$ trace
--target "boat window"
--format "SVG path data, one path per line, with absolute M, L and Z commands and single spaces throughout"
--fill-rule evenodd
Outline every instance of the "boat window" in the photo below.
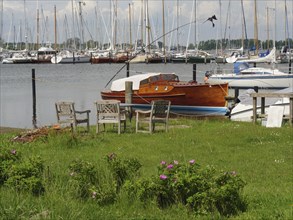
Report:
M 163 74 L 162 77 L 163 80 L 170 81 L 179 81 L 178 76 L 174 74 Z
M 160 77 L 161 76 L 153 76 L 151 77 L 150 78 L 150 82 L 154 82 L 159 81 Z
M 148 79 L 143 79 L 145 80 L 140 81 L 140 85 L 148 84 Z

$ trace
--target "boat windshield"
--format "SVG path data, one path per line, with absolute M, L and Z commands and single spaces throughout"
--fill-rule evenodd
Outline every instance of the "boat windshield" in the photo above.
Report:
M 162 74 L 158 75 L 152 76 L 148 78 L 141 81 L 140 84 L 141 85 L 149 83 L 153 83 L 159 81 L 179 81 L 179 79 L 177 75 L 173 74 Z

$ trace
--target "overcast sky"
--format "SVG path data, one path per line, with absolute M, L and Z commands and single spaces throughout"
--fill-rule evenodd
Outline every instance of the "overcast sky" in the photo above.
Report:
M 82 15 L 84 22 L 83 29 L 85 41 L 91 39 L 106 43 L 113 39 L 113 34 L 109 20 L 115 17 L 112 12 L 114 8 L 115 2 L 117 2 L 117 42 L 130 42 L 129 34 L 130 30 L 129 21 L 129 3 L 132 9 L 131 12 L 132 21 L 131 25 L 132 35 L 132 41 L 140 37 L 140 28 L 141 0 L 59 0 L 0 0 L 1 4 L 1 31 L 0 35 L 5 41 L 24 40 L 26 34 L 29 42 L 36 42 L 37 30 L 37 8 L 39 9 L 40 29 L 39 34 L 41 42 L 49 41 L 54 43 L 54 6 L 56 6 L 57 22 L 57 34 L 58 42 L 62 42 L 67 38 L 74 36 L 81 38 L 81 31 L 79 27 L 80 16 L 79 15 L 81 5 Z M 187 25 L 168 34 L 166 40 L 171 44 L 176 44 L 178 38 L 181 44 L 194 43 L 195 39 L 199 41 L 210 39 L 219 39 L 221 35 L 231 39 L 242 38 L 242 9 L 240 0 L 196 0 L 196 14 L 194 10 L 194 0 L 164 0 L 165 10 L 165 28 L 166 32 L 195 20 L 195 13 L 196 15 L 197 33 L 195 38 L 195 25 Z M 258 38 L 262 40 L 266 40 L 269 32 L 270 39 L 283 40 L 288 37 L 292 38 L 293 26 L 293 0 L 257 0 Z M 160 38 L 162 42 L 162 0 L 148 0 L 148 12 L 150 20 L 150 26 L 152 33 L 152 39 Z M 245 18 L 248 38 L 254 38 L 254 0 L 243 0 Z M 210 21 L 205 22 L 205 20 L 215 14 L 218 20 L 214 20 L 215 28 Z M 277 13 L 276 26 L 277 30 L 275 35 L 275 12 Z M 287 36 L 285 36 L 285 27 L 287 26 Z M 285 12 L 285 1 L 287 8 L 287 15 Z M 269 30 L 267 27 L 267 20 L 269 23 Z M 267 11 L 269 15 L 269 19 L 267 19 Z

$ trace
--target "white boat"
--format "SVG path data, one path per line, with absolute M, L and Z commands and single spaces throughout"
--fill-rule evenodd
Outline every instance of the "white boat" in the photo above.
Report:
M 51 60 L 53 56 L 54 58 L 56 54 L 56 50 L 53 49 L 50 44 L 49 44 L 45 46 L 38 49 L 37 53 L 34 59 L 34 62 L 41 63 L 51 63 Z
M 5 58 L 3 58 L 2 63 L 5 64 L 16 64 L 31 63 L 33 62 L 33 58 L 28 50 L 23 50 L 21 51 L 15 51 L 11 52 L 10 56 Z
M 234 71 L 230 73 L 222 73 L 217 70 L 214 74 L 212 71 L 208 71 L 205 75 L 205 81 L 208 83 L 217 83 L 215 84 L 224 83 L 228 83 L 229 87 L 236 88 L 234 87 L 243 88 L 251 88 L 256 87 L 264 88 L 281 89 L 293 86 L 293 74 L 285 73 L 277 69 L 258 67 L 251 67 L 246 63 L 234 63 Z
M 236 105 L 230 112 L 230 119 L 234 121 L 252 121 L 253 111 L 253 99 L 254 98 L 250 97 L 250 94 L 256 92 L 252 89 L 248 89 L 238 97 L 238 98 L 240 102 L 236 104 Z M 288 115 L 289 113 L 289 98 L 266 98 L 265 101 L 265 113 L 266 115 L 270 106 L 283 106 L 284 108 L 284 115 Z M 291 88 L 288 88 L 276 91 L 276 93 L 293 93 L 293 87 L 289 87 Z M 260 99 L 256 102 L 258 103 L 257 110 L 257 114 L 261 114 Z
M 54 55 L 51 59 L 51 61 L 53 64 L 57 64 L 74 63 L 89 63 L 90 61 L 90 56 L 84 54 L 71 52 L 66 50 L 67 51 L 62 51 L 55 56 Z
M 230 57 L 227 57 L 226 59 L 227 63 L 243 62 L 248 63 L 276 63 L 276 49 L 275 47 L 268 53 L 263 53 L 266 54 L 262 56 L 260 55 L 247 57 L 247 56 L 242 55 L 237 51 L 233 52 Z

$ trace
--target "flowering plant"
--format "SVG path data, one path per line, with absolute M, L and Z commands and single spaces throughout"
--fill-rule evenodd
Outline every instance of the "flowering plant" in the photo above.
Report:
M 146 202 L 154 198 L 160 208 L 163 208 L 175 203 L 181 203 L 197 213 L 218 212 L 222 215 L 228 216 L 236 213 L 245 210 L 246 204 L 241 195 L 240 192 L 244 186 L 244 182 L 236 172 L 220 172 L 210 166 L 203 168 L 194 160 L 191 160 L 186 163 L 181 163 L 175 159 L 174 161 L 169 163 L 162 161 L 158 167 L 158 174 L 146 179 L 141 179 L 133 183 L 127 182 L 128 195 L 137 196 L 141 201 Z

